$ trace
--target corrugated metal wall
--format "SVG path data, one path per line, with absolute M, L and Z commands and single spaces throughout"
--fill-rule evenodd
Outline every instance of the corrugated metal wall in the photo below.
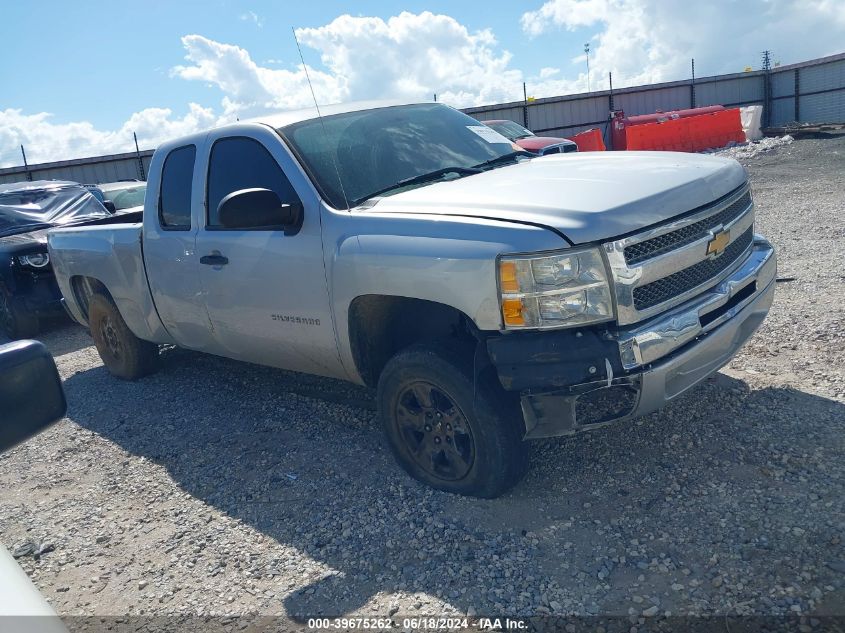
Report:
M 470 108 L 463 110 L 479 120 L 504 119 L 514 120 L 541 134 L 569 136 L 590 128 L 602 127 L 608 143 L 607 126 L 609 111 L 623 109 L 628 116 L 693 107 L 693 92 L 690 80 L 619 89 L 612 93 L 605 91 L 540 99 L 528 103 L 516 102 Z M 769 103 L 769 125 L 780 126 L 797 121 L 804 123 L 845 123 L 845 53 L 773 69 L 768 76 L 771 93 Z M 141 177 L 136 154 L 124 154 L 33 165 L 28 168 L 34 179 L 58 179 L 89 183 L 99 183 Z M 754 72 L 698 78 L 694 85 L 695 106 L 722 104 L 726 106 L 766 105 L 766 72 Z M 0 183 L 27 180 L 26 170 L 22 166 L 0 169 Z M 146 174 L 153 151 L 141 152 Z
M 141 179 L 141 172 L 136 154 L 131 153 L 117 155 L 40 164 L 36 165 L 30 165 L 29 170 L 33 180 L 66 180 L 88 184 L 111 182 L 128 179 Z M 23 181 L 28 179 L 25 167 L 16 167 L 0 169 L 0 183 Z M 153 151 L 149 150 L 140 153 L 144 166 L 144 176 L 149 172 L 149 166 Z
M 768 77 L 771 93 L 769 102 L 770 126 L 781 126 L 792 122 L 813 123 L 845 123 L 845 54 L 833 56 L 773 69 L 768 75 L 762 71 L 698 78 L 693 89 L 691 80 L 620 89 L 613 92 L 611 109 L 611 93 L 607 91 L 542 99 L 526 103 L 518 102 L 470 108 L 463 111 L 480 120 L 510 119 L 525 125 L 537 133 L 569 136 L 586 129 L 598 127 L 604 129 L 607 143 L 606 127 L 610 109 L 622 110 L 629 115 L 633 115 L 711 105 L 724 105 L 730 107 L 753 105 L 766 105 L 766 82 Z M 799 78 L 799 96 L 796 100 L 796 73 Z

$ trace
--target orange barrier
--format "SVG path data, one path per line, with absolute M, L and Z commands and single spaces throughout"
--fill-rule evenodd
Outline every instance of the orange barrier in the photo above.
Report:
M 606 147 L 603 140 L 601 130 L 594 128 L 580 133 L 567 139 L 576 143 L 578 147 L 578 152 L 599 151 L 606 151 Z
M 732 142 L 740 143 L 747 141 L 742 127 L 739 109 L 728 109 L 720 111 L 684 118 L 670 119 L 666 121 L 629 126 L 625 130 L 627 150 L 656 150 L 694 152 L 714 148 L 723 147 Z

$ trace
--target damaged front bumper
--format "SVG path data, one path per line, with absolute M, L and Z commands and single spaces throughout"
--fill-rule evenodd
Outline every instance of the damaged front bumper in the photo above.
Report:
M 520 391 L 527 439 L 567 435 L 653 412 L 714 373 L 731 359 L 765 319 L 773 300 L 776 274 L 776 258 L 772 246 L 762 237 L 756 236 L 750 253 L 736 269 L 716 286 L 680 306 L 630 328 L 615 330 L 593 330 L 526 333 L 490 338 L 487 342 L 488 353 L 506 390 Z

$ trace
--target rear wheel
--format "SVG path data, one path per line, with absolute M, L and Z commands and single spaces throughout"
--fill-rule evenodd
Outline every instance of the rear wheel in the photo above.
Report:
M 379 409 L 384 429 L 395 457 L 402 467 L 415 478 L 435 488 L 459 494 L 490 498 L 498 496 L 517 483 L 526 472 L 528 464 L 528 447 L 522 440 L 523 423 L 517 401 L 503 390 L 489 369 L 476 378 L 473 369 L 473 346 L 454 342 L 416 345 L 400 352 L 389 361 L 381 375 L 378 387 Z
M 89 301 L 89 320 L 90 332 L 102 361 L 110 373 L 121 379 L 134 380 L 154 372 L 158 357 L 158 346 L 135 336 L 129 329 L 111 298 L 101 294 L 94 294 Z
M 17 302 L 5 288 L 0 288 L 0 333 L 13 340 L 20 339 L 31 338 L 37 334 L 39 329 L 39 323 L 37 317 L 23 310 L 19 302 Z

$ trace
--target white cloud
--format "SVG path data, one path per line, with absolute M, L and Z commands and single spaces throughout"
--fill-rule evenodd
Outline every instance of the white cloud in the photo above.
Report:
M 690 58 L 696 58 L 697 75 L 741 72 L 745 66 L 759 67 L 761 50 L 774 49 L 774 58 L 788 64 L 815 56 L 841 52 L 845 34 L 845 4 L 840 0 L 746 0 L 742 3 L 721 0 L 680 3 L 675 0 L 548 0 L 539 9 L 524 13 L 521 20 L 523 31 L 531 37 L 557 29 L 584 32 L 591 43 L 590 62 L 593 88 L 607 88 L 607 72 L 612 72 L 615 87 L 688 78 L 690 71 Z M 586 73 L 582 72 L 575 81 L 548 84 L 544 89 L 586 89 Z M 583 63 L 585 59 L 583 55 L 574 58 L 574 63 Z
M 262 28 L 264 25 L 264 19 L 253 11 L 249 11 L 245 13 L 240 15 L 239 18 L 242 21 L 252 21 L 258 28 Z
M 199 81 L 219 88 L 225 95 L 222 101 L 224 120 L 234 120 L 235 116 L 251 116 L 265 111 L 305 107 L 312 102 L 304 70 L 299 65 L 296 70 L 274 69 L 259 66 L 245 49 L 234 45 L 221 43 L 199 35 L 193 34 L 182 37 L 182 42 L 187 52 L 185 59 L 191 64 L 176 66 L 171 71 L 171 75 L 186 80 Z M 334 102 L 342 99 L 346 91 L 344 78 L 309 67 L 308 71 L 318 99 L 324 102 Z
M 435 92 L 440 100 L 459 106 L 518 99 L 521 94 L 522 72 L 510 68 L 511 54 L 500 50 L 491 30 L 471 32 L 453 18 L 428 12 L 417 14 L 404 12 L 388 19 L 342 15 L 323 27 L 297 29 L 296 35 L 303 46 L 318 51 L 325 71 L 308 64 L 308 71 L 318 102 L 327 103 L 365 99 L 432 99 Z M 225 95 L 223 101 L 224 117 L 251 116 L 265 111 L 308 106 L 312 100 L 303 68 L 298 64 L 294 70 L 269 68 L 258 65 L 244 48 L 193 34 L 182 38 L 188 63 L 172 68 L 172 75 L 183 79 L 203 82 L 219 88 Z
M 215 124 L 216 118 L 211 110 L 192 103 L 184 116 L 174 118 L 171 110 L 166 108 L 148 108 L 133 114 L 119 129 L 108 131 L 98 130 L 89 122 L 53 123 L 51 113 L 25 114 L 19 109 L 0 110 L 0 167 L 21 165 L 20 145 L 25 146 L 28 162 L 32 164 L 74 158 L 124 152 L 134 150 L 133 130 L 137 135 L 141 148 L 153 147 L 166 140 L 211 127 Z
M 345 91 L 341 97 L 353 100 L 375 98 L 431 99 L 435 92 L 442 101 L 461 106 L 515 99 L 521 94 L 522 72 L 510 68 L 511 54 L 500 49 L 491 30 L 472 32 L 452 17 L 425 12 L 418 14 L 404 12 L 387 20 L 379 18 L 342 15 L 323 27 L 297 29 L 297 36 L 304 45 L 320 51 L 323 64 L 334 76 L 345 78 Z

